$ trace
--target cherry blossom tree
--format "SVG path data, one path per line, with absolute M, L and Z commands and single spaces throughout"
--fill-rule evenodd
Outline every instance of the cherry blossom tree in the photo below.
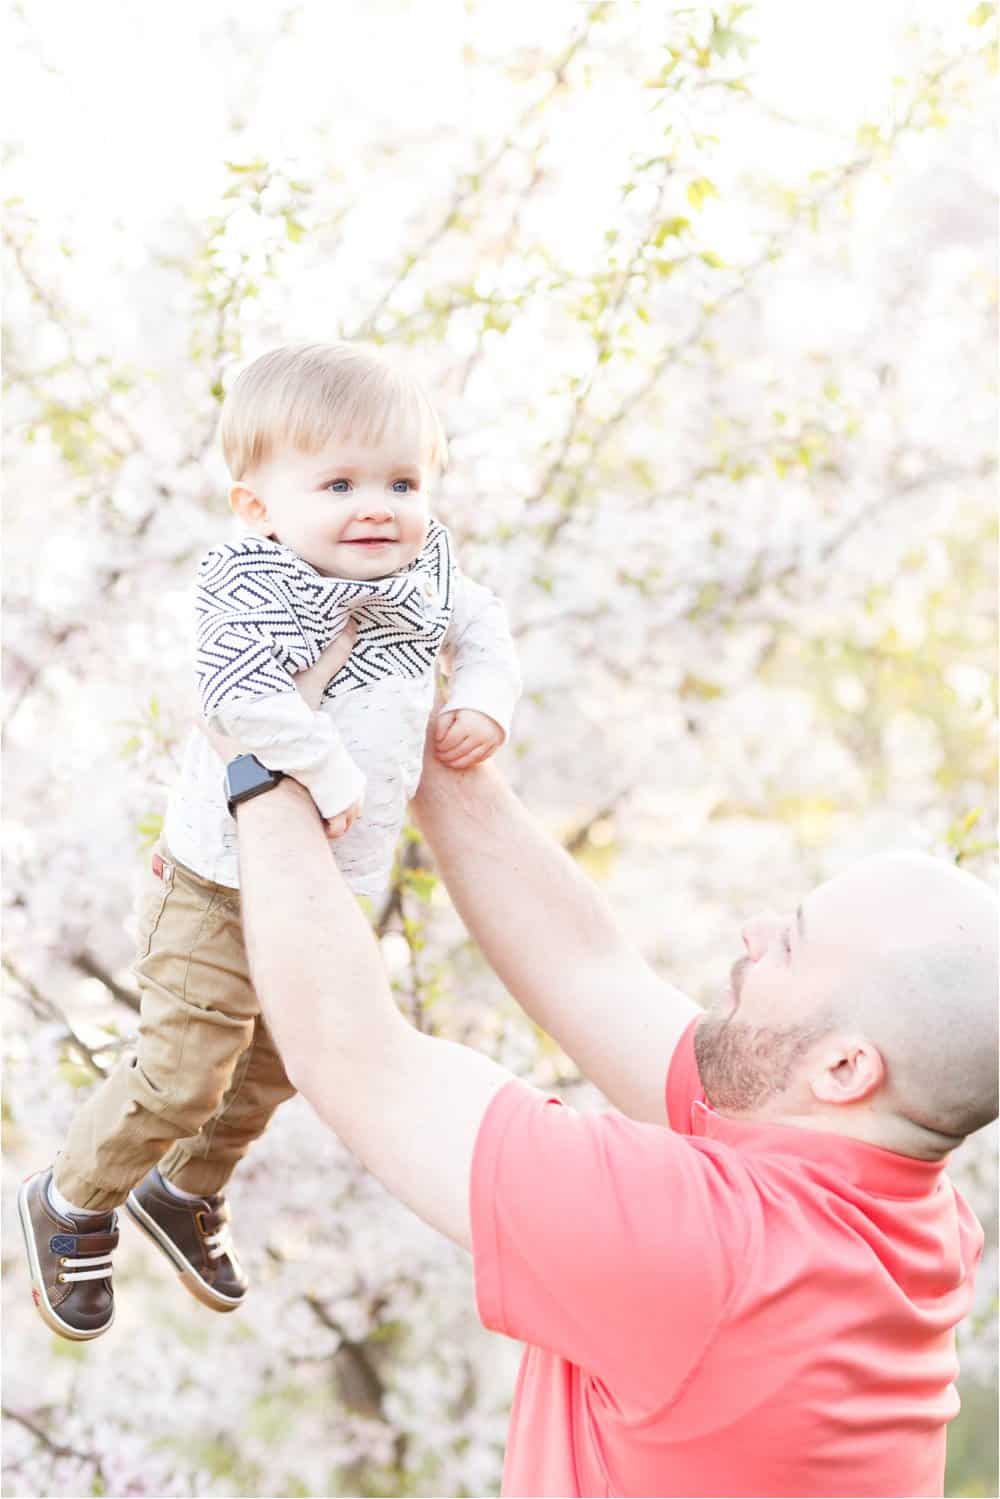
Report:
M 51 1159 L 80 1096 L 116 1062 L 137 1024 L 128 917 L 137 871 L 156 837 L 192 703 L 189 587 L 197 557 L 230 529 L 216 429 L 220 400 L 241 362 L 289 338 L 364 337 L 395 347 L 426 377 L 446 421 L 452 458 L 434 507 L 456 536 L 464 567 L 505 597 L 522 655 L 526 692 L 502 765 L 521 797 L 603 887 L 630 934 L 671 980 L 708 1002 L 737 954 L 739 922 L 761 904 L 793 900 L 857 856 L 893 844 L 927 849 L 995 879 L 994 197 L 983 103 L 995 65 L 995 5 L 894 26 L 884 78 L 848 121 L 783 106 L 767 79 L 816 61 L 780 44 L 788 9 L 778 4 L 669 7 L 630 0 L 533 8 L 440 5 L 444 31 L 427 32 L 427 9 L 384 1 L 362 23 L 349 5 L 181 10 L 160 22 L 114 0 L 102 12 L 121 42 L 117 65 L 92 41 L 93 19 L 22 10 L 16 42 L 24 114 L 53 120 L 52 142 L 8 146 L 6 888 L 7 1185 Z M 477 1326 L 469 1262 L 391 1200 L 294 1099 L 235 1175 L 230 1199 L 254 1289 L 240 1317 L 212 1319 L 181 1295 L 148 1245 L 123 1232 L 115 1330 L 92 1346 L 51 1339 L 32 1311 L 14 1214 L 6 1215 L 6 1477 L 9 1494 L 478 1494 L 497 1491 L 517 1349 Z M 404 838 L 391 892 L 371 914 L 400 1004 L 418 1026 L 483 1048 L 518 1074 L 592 1109 L 603 1101 L 500 988 L 459 923 L 418 836 Z M 960 1334 L 965 1410 L 952 1430 L 949 1492 L 989 1492 L 996 1280 L 995 1130 L 957 1152 L 952 1172 L 988 1227 L 977 1311 Z M 120 102 L 113 138 L 88 137 L 73 101 L 102 87 Z

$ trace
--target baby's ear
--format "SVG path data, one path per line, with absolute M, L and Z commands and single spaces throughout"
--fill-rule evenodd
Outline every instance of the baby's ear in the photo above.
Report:
M 237 483 L 231 487 L 229 497 L 230 508 L 245 524 L 260 534 L 266 534 L 268 527 L 267 507 L 254 490 L 244 483 Z

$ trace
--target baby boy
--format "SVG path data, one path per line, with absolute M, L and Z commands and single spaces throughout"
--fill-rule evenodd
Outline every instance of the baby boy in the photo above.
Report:
M 238 1308 L 249 1285 L 233 1246 L 224 1187 L 236 1164 L 292 1090 L 253 992 L 241 930 L 235 805 L 289 773 L 310 789 L 344 878 L 358 895 L 378 895 L 389 885 L 397 840 L 420 775 L 426 726 L 434 704 L 436 663 L 443 648 L 452 654 L 448 699 L 435 724 L 434 752 L 453 768 L 468 768 L 491 756 L 507 735 L 520 684 L 515 650 L 500 600 L 458 570 L 447 530 L 428 515 L 428 495 L 445 459 L 445 436 L 423 388 L 367 345 L 337 344 L 281 347 L 255 361 L 236 381 L 222 411 L 222 446 L 233 480 L 229 501 L 246 528 L 242 539 L 214 547 L 200 563 L 196 601 L 197 673 L 203 716 L 249 751 L 222 778 L 219 760 L 200 730 L 191 733 L 141 901 L 136 966 L 142 1006 L 137 1050 L 85 1101 L 52 1168 L 27 1179 L 18 1198 L 37 1308 L 50 1329 L 74 1341 L 98 1337 L 113 1321 L 112 1254 L 118 1240 L 116 1208 L 123 1204 L 200 1302 L 219 1312 Z M 357 634 L 351 654 L 313 710 L 293 681 L 353 619 Z

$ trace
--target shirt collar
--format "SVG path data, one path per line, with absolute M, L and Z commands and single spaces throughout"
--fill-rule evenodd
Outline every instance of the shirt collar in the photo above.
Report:
M 695 1099 L 691 1108 L 691 1134 L 736 1147 L 742 1154 L 787 1156 L 831 1172 L 850 1181 L 863 1190 L 879 1196 L 910 1198 L 922 1197 L 934 1190 L 949 1158 L 933 1161 L 906 1156 L 844 1135 L 777 1123 L 735 1120 L 719 1114 L 708 1104 Z

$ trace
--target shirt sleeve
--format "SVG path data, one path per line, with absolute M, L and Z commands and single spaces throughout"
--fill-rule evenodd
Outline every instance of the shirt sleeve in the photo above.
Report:
M 506 738 L 509 732 L 514 709 L 521 692 L 521 678 L 516 649 L 502 602 L 489 589 L 470 580 L 456 568 L 453 577 L 453 611 L 445 644 L 453 651 L 453 663 L 445 711 L 469 707 L 485 714 L 499 724 Z
M 322 817 L 330 819 L 362 800 L 367 779 L 348 753 L 332 720 L 325 713 L 313 711 L 295 689 L 292 693 L 259 698 L 242 698 L 219 707 L 208 717 L 208 723 L 226 733 L 269 768 L 290 774 L 308 789 Z
M 721 1318 L 744 1236 L 737 1209 L 739 1195 L 727 1175 L 728 1165 L 671 1130 L 634 1121 L 614 1112 L 583 1116 L 515 1080 L 494 1098 L 481 1126 L 473 1160 L 470 1195 L 477 1304 L 481 1320 L 489 1328 L 566 1358 L 603 1381 L 631 1416 L 650 1411 L 672 1397 L 697 1366 Z
M 706 1103 L 706 1099 L 697 1064 L 694 1048 L 694 1031 L 700 1017 L 696 1016 L 682 1034 L 673 1052 L 668 1070 L 666 1086 L 666 1114 L 671 1129 L 687 1134 L 691 1129 L 691 1110 L 694 1102 Z
M 225 545 L 209 552 L 200 564 L 196 600 L 197 681 L 203 717 L 271 769 L 288 772 L 308 788 L 323 818 L 334 817 L 362 798 L 366 779 L 349 755 L 329 715 L 310 708 L 296 688 L 292 674 L 315 664 L 321 645 L 304 632 L 286 588 L 261 554 Z

